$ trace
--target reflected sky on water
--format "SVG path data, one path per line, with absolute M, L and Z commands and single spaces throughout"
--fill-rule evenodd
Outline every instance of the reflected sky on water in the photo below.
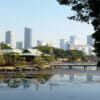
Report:
M 35 72 L 27 73 L 20 73 L 22 74 L 15 73 L 11 75 L 9 72 L 9 74 L 5 73 L 0 74 L 0 100 L 38 100 L 100 100 L 100 71 L 98 71 L 94 69 L 89 68 L 86 72 L 82 69 L 70 69 L 72 70 L 66 69 L 55 69 L 52 71 Z

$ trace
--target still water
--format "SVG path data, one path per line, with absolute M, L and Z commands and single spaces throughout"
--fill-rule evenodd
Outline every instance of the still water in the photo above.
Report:
M 81 68 L 68 69 L 64 68 L 65 69 L 57 69 L 46 71 L 36 72 L 32 72 L 14 73 L 0 73 L 0 100 L 100 100 L 100 71 L 97 71 L 95 67 L 94 68 L 90 68 L 86 71 L 85 71 Z

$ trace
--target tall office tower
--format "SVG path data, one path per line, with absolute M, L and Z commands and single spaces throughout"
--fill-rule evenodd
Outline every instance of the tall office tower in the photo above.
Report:
M 37 40 L 37 46 L 42 46 L 43 41 L 41 40 Z
M 68 50 L 68 40 L 64 39 L 61 39 L 60 42 L 60 48 L 64 50 Z
M 17 41 L 16 44 L 16 48 L 23 49 L 23 42 L 21 41 Z
M 78 44 L 78 40 L 77 37 L 73 36 L 70 36 L 70 44 Z
M 7 31 L 6 34 L 5 40 L 7 45 L 8 45 L 12 48 L 14 48 L 14 33 L 11 31 Z
M 87 38 L 87 44 L 91 46 L 93 46 L 93 39 L 91 35 L 88 35 Z
M 32 49 L 32 29 L 30 28 L 25 28 L 24 43 L 24 49 Z

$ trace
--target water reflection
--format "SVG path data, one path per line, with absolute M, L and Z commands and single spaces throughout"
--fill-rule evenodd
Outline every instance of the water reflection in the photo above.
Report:
M 39 87 L 39 85 L 45 85 L 47 83 L 51 89 L 52 85 L 56 86 L 55 85 L 56 82 L 56 85 L 63 83 L 65 83 L 65 84 L 70 82 L 71 84 L 71 82 L 82 83 L 82 84 L 85 83 L 85 84 L 88 83 L 100 83 L 100 73 L 96 72 L 97 71 L 93 72 L 84 72 L 80 73 L 76 71 L 74 72 L 73 73 L 73 69 L 71 73 L 71 70 L 68 74 L 67 72 L 68 72 L 67 70 L 66 73 L 62 74 L 64 73 L 58 74 L 59 73 L 55 74 L 42 74 L 44 73 L 40 74 L 30 74 L 24 75 L 26 74 L 22 75 L 24 74 L 17 75 L 16 73 L 12 74 L 12 76 L 7 78 L 7 75 L 6 74 L 2 75 L 1 74 L 0 81 L 0 87 L 3 84 L 7 84 L 4 86 L 7 86 L 11 88 L 20 88 L 18 87 L 28 88 L 32 87 L 34 85 L 36 88 L 37 91 Z
M 34 75 L 36 74 L 31 75 L 33 74 L 28 74 L 27 76 L 25 75 L 26 76 L 19 75 L 21 76 L 20 78 L 18 74 L 18 77 L 17 75 L 15 76 L 16 73 L 15 73 L 11 75 L 15 75 L 9 78 L 8 79 L 5 73 L 5 77 L 7 78 L 4 78 L 4 74 L 2 77 L 1 75 L 0 81 L 0 86 L 3 87 L 1 85 L 3 84 L 7 84 L 3 86 L 7 86 L 11 88 L 18 88 L 22 86 L 24 88 L 29 88 L 33 86 L 31 85 L 35 85 L 36 86 L 36 90 L 38 90 L 39 84 L 43 84 L 41 85 L 45 84 L 46 84 L 46 83 L 52 76 L 53 75 L 45 74 L 47 75 L 39 74 Z M 29 78 L 30 77 L 32 78 Z
M 58 69 L 54 69 L 56 70 L 40 72 L 24 73 L 10 73 L 6 74 L 4 73 L 0 73 L 0 99 L 3 100 L 21 100 L 22 98 L 25 100 L 42 100 L 40 99 L 47 100 L 84 100 L 99 100 L 100 96 L 99 94 L 100 92 L 100 73 L 96 71 L 91 70 L 87 71 L 72 69 L 73 70 Z M 5 95 L 7 96 L 4 96 Z

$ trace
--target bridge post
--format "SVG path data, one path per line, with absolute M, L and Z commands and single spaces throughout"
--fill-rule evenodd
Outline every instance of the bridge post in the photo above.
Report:
M 69 69 L 72 69 L 72 66 L 69 66 Z
M 97 72 L 98 71 L 100 70 L 100 66 L 95 67 L 97 68 Z
M 84 69 L 84 71 L 87 71 L 87 66 L 85 64 Z

